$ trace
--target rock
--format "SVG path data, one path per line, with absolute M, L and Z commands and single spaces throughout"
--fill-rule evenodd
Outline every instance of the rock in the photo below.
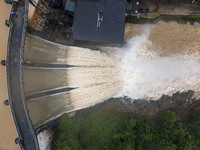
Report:
M 200 24 L 198 22 L 194 22 L 194 26 L 198 26 Z

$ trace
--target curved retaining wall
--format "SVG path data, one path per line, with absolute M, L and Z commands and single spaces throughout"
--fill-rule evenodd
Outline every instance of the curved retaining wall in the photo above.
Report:
M 28 0 L 20 0 L 17 4 L 13 3 L 11 11 L 15 11 L 15 15 L 11 16 L 9 19 L 10 23 L 10 27 L 7 47 L 6 66 L 7 83 L 8 97 L 10 107 L 15 125 L 19 136 L 16 140 L 16 142 L 20 144 L 19 145 L 21 149 L 34 150 L 39 150 L 39 147 L 36 134 L 31 122 L 30 117 L 27 111 L 27 107 L 25 101 L 23 81 L 22 67 L 23 65 L 23 51 L 26 29 L 27 24 L 28 8 Z

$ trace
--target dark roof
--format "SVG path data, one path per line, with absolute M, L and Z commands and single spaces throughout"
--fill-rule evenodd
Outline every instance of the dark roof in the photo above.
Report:
M 126 0 L 77 0 L 76 5 L 74 18 L 73 35 L 73 39 L 78 40 L 83 40 L 100 42 L 113 43 L 123 43 L 124 37 L 124 28 L 125 16 Z

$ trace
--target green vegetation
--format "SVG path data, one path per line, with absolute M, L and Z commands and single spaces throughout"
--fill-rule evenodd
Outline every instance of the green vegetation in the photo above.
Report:
M 188 112 L 191 116 L 190 120 L 183 122 L 177 114 L 173 111 L 169 110 L 162 113 L 157 117 L 153 118 L 145 119 L 136 118 L 126 114 L 120 114 L 119 112 L 107 111 L 98 109 L 95 111 L 90 112 L 82 111 L 78 112 L 75 117 L 69 117 L 66 114 L 61 117 L 61 120 L 56 130 L 57 130 L 56 134 L 53 141 L 53 150 L 78 150 L 82 149 L 93 150 L 200 150 L 200 106 L 195 108 L 192 112 Z

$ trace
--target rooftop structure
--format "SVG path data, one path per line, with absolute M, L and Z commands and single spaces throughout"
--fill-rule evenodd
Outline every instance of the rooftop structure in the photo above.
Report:
M 75 10 L 74 20 L 73 33 L 73 39 L 77 40 L 92 41 L 98 42 L 113 43 L 119 43 L 119 44 L 123 43 L 124 37 L 124 26 L 125 18 L 126 0 L 77 0 Z

